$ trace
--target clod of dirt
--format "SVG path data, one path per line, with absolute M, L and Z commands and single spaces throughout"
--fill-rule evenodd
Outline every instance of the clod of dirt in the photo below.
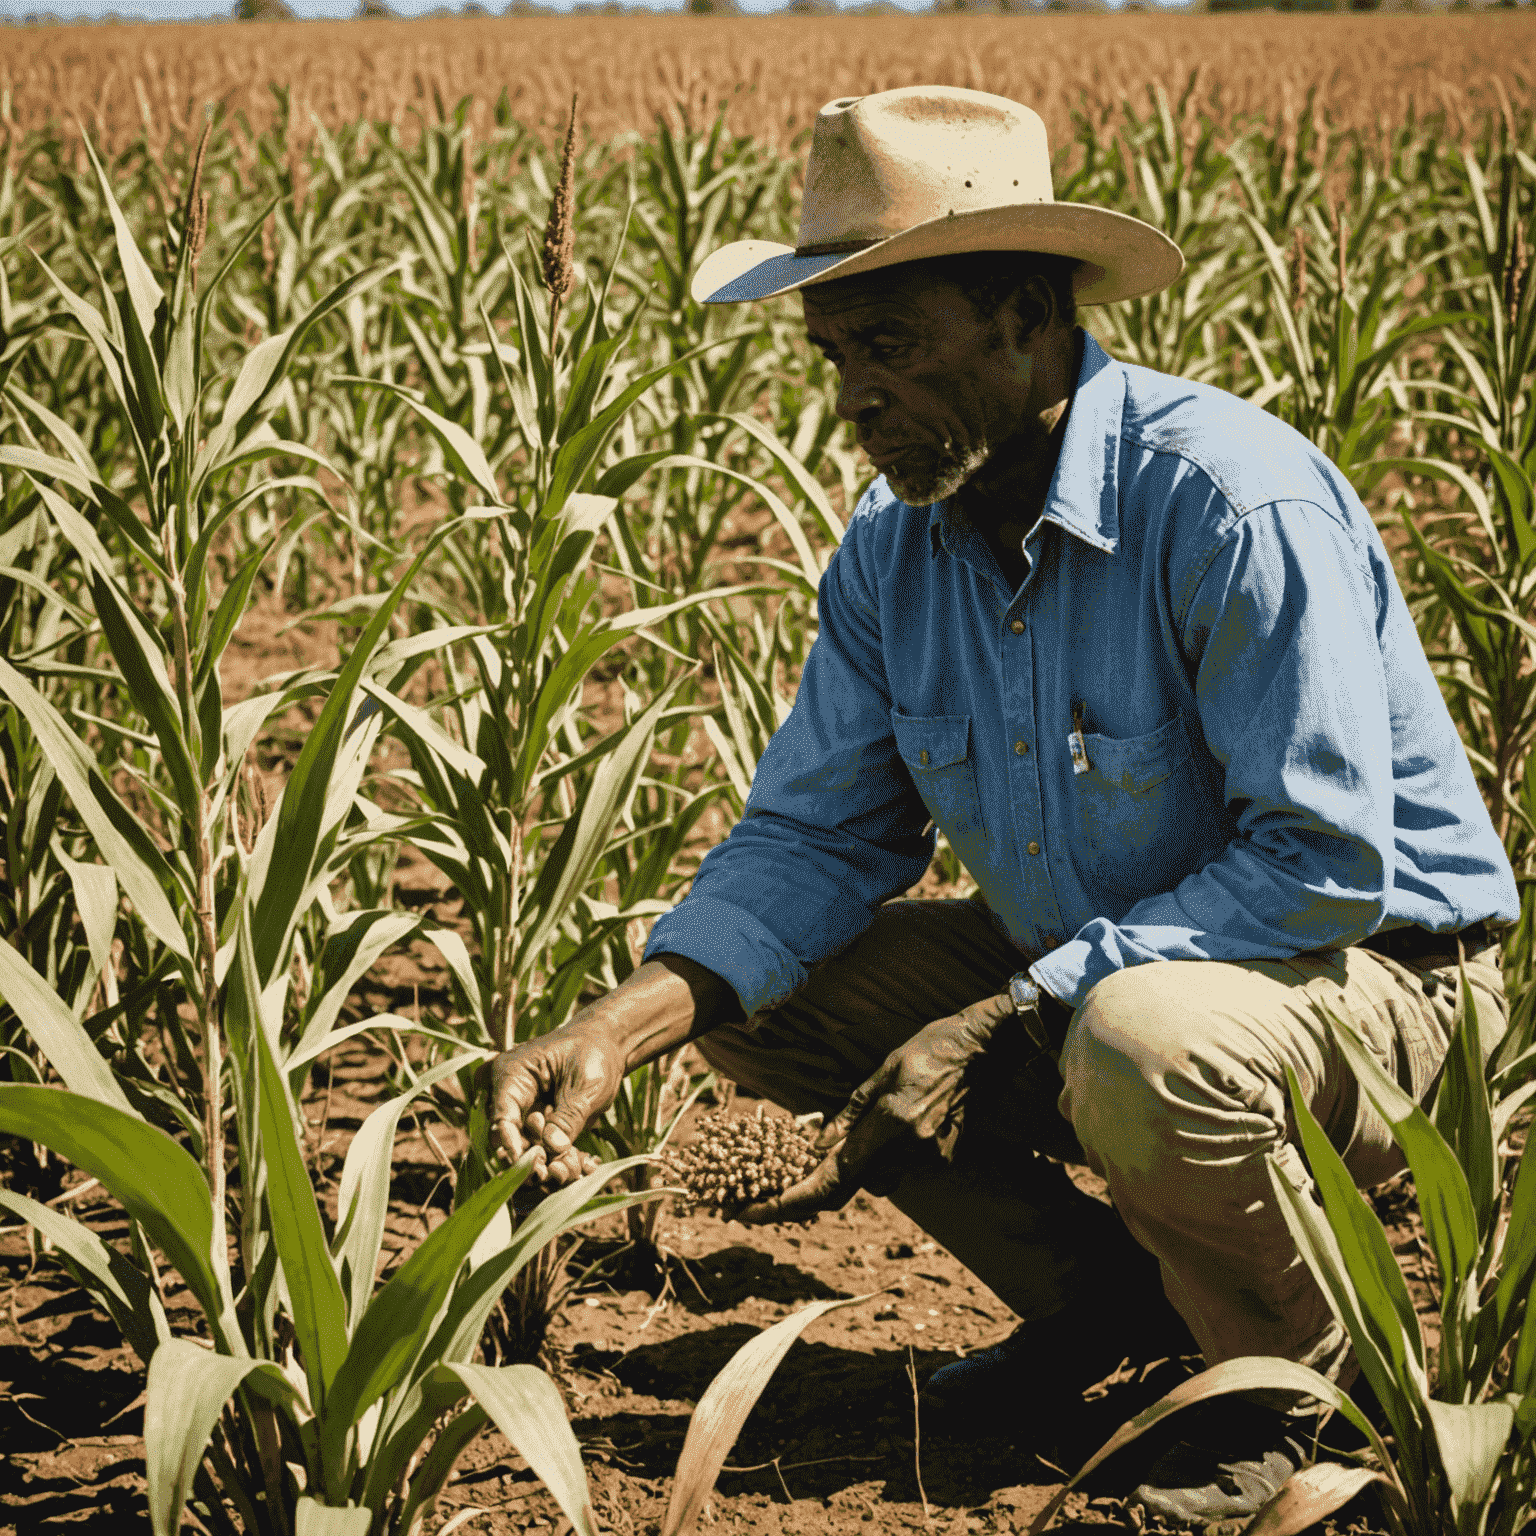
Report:
M 667 1176 L 687 1190 L 685 1209 L 705 1209 L 728 1220 L 750 1203 L 775 1197 L 813 1171 L 818 1161 L 811 1138 L 791 1119 L 766 1115 L 761 1105 L 755 1116 L 730 1118 L 724 1110 L 700 1118 L 698 1136 L 666 1159 Z

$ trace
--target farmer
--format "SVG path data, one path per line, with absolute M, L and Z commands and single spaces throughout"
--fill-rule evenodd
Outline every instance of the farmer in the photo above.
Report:
M 1414 1095 L 1426 1095 L 1445 1055 L 1460 947 L 1489 1052 L 1507 1021 L 1495 930 L 1518 914 L 1515 884 L 1373 522 L 1341 473 L 1290 427 L 1231 394 L 1117 362 L 1077 325 L 1077 307 L 1150 295 L 1180 278 L 1181 253 L 1156 229 L 1105 208 L 1053 202 L 1044 125 L 1017 103 L 965 89 L 917 87 L 831 102 L 814 125 L 798 246 L 737 242 L 704 261 L 692 290 L 705 303 L 741 303 L 799 290 L 809 339 L 839 372 L 837 407 L 878 469 L 821 581 L 816 639 L 790 716 L 760 761 L 744 818 L 703 862 L 686 900 L 656 923 L 641 968 L 563 1028 L 497 1059 L 492 1114 L 509 1155 L 535 1145 L 545 1178 L 562 1183 L 587 1165 L 572 1141 L 614 1097 L 625 1073 L 691 1040 L 722 1074 L 798 1114 L 825 1111 L 824 1162 L 801 1184 L 745 1213 L 767 1223 L 841 1206 L 861 1187 L 882 1193 L 971 1269 L 1024 1320 L 1006 1342 L 935 1372 L 926 1393 L 958 1415 L 1079 1391 L 1173 1332 L 1169 1302 L 1208 1364 L 1248 1354 L 1303 1361 L 1348 1385 L 1356 1364 L 1277 1207 L 1267 1166 L 1306 1188 L 1288 1097 L 1288 1070 L 1362 1188 L 1403 1166 L 1387 1128 L 1362 1098 L 1314 1003 L 1331 1005 Z M 1148 1512 L 1185 1525 L 1250 1514 L 1309 1452 L 1295 1410 L 1228 1403 L 1160 1457 L 1134 1496 Z M 892 900 L 922 877 L 938 826 L 980 887 L 971 900 Z M 1106 1181 L 1113 1208 L 1078 1192 L 1062 1164 L 1085 1164 Z

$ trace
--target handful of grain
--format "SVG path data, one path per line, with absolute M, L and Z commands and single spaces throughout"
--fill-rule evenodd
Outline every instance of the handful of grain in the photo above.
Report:
M 791 1119 L 767 1116 L 760 1105 L 755 1117 L 728 1118 L 723 1110 L 703 1117 L 695 1139 L 666 1157 L 667 1177 L 687 1190 L 686 1209 L 705 1209 L 728 1220 L 748 1204 L 776 1196 L 808 1175 L 819 1162 L 811 1136 Z

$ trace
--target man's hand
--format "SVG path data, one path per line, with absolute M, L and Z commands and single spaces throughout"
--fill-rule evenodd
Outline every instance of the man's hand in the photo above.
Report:
M 497 1057 L 491 1065 L 490 1116 L 493 1142 L 514 1160 L 533 1147 L 537 1152 L 533 1173 L 534 1180 L 562 1185 L 596 1168 L 599 1161 L 573 1147 L 574 1140 L 613 1102 L 627 1073 L 704 1034 L 721 1021 L 743 1018 L 733 989 L 715 973 L 683 956 L 663 955 L 640 965 L 625 981 L 556 1031 L 529 1041 Z
M 738 1217 L 749 1224 L 802 1220 L 822 1210 L 839 1208 L 866 1182 L 882 1152 L 903 1136 L 935 1141 L 946 1160 L 952 1158 L 959 1132 L 967 1069 L 988 1045 L 999 1026 L 1022 1027 L 1009 994 L 975 1003 L 956 1015 L 930 1023 L 889 1056 L 875 1074 L 856 1090 L 846 1107 L 823 1127 L 815 1145 L 830 1154 L 807 1178 L 778 1197 L 746 1207 Z
M 625 1047 L 603 1032 L 575 1024 L 531 1040 L 497 1057 L 492 1064 L 490 1110 L 493 1142 L 515 1161 L 531 1147 L 537 1149 L 532 1177 L 537 1181 L 561 1186 L 597 1168 L 599 1160 L 575 1147 L 575 1140 L 616 1097 L 626 1071 Z

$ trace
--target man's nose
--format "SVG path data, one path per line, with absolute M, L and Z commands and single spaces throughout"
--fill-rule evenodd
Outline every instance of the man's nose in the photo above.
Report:
M 889 405 L 888 397 L 879 389 L 857 374 L 845 373 L 841 380 L 835 408 L 839 417 L 851 423 L 859 424 L 871 421 Z

